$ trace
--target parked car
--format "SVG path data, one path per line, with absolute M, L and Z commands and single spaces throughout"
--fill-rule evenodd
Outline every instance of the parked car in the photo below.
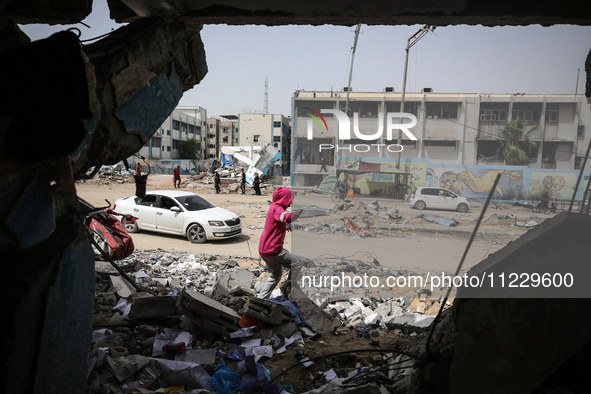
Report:
M 416 209 L 447 209 L 456 210 L 460 212 L 468 212 L 470 209 L 470 205 L 467 199 L 456 194 L 450 190 L 444 188 L 432 187 L 418 187 L 412 194 L 409 200 L 409 204 Z
M 133 196 L 117 200 L 113 209 L 122 214 L 129 214 L 139 219 L 132 223 L 127 223 L 122 219 L 126 229 L 130 234 L 141 230 L 152 231 L 169 234 L 176 234 L 186 236 L 192 243 L 202 243 L 208 240 L 231 238 L 241 234 L 242 226 L 240 218 L 234 213 L 214 205 L 200 196 L 190 192 L 165 190 L 147 192 L 145 197 L 141 198 Z

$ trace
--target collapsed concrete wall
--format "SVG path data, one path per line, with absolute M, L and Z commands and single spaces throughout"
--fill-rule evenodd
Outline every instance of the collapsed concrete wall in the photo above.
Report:
M 569 364 L 570 371 L 584 371 L 589 369 L 589 345 L 591 338 L 591 306 L 587 298 L 556 298 L 570 295 L 545 288 L 539 290 L 523 287 L 515 294 L 485 287 L 481 289 L 459 289 L 452 313 L 437 327 L 430 346 L 431 354 L 426 354 L 425 341 L 421 350 L 423 357 L 422 363 L 413 376 L 413 392 L 441 392 L 518 393 L 531 392 L 542 387 L 546 390 L 562 386 L 573 390 L 583 383 L 584 376 L 565 372 L 563 366 L 573 357 L 578 357 L 578 362 Z M 561 272 L 564 268 L 578 266 L 587 269 L 591 253 L 591 246 L 588 241 L 591 217 L 564 212 L 549 220 L 492 255 L 468 271 L 468 276 L 505 272 L 523 273 L 536 269 L 540 272 Z M 588 287 L 588 278 L 584 277 L 586 270 L 580 270 L 574 276 L 581 287 Z M 586 295 L 575 287 L 573 294 Z

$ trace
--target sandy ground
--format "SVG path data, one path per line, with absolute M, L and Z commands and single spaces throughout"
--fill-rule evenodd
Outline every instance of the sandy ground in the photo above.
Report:
M 394 206 L 399 209 L 404 223 L 420 225 L 442 230 L 435 233 L 416 231 L 372 231 L 373 238 L 350 237 L 342 233 L 320 234 L 313 231 L 295 230 L 286 237 L 285 247 L 293 252 L 315 260 L 335 256 L 345 259 L 371 256 L 376 258 L 382 265 L 394 269 L 410 270 L 417 272 L 455 272 L 468 242 L 469 235 L 450 232 L 448 227 L 430 223 L 416 217 L 420 214 L 431 214 L 459 220 L 461 228 L 473 228 L 481 210 L 482 204 L 474 204 L 470 213 L 463 214 L 443 211 L 416 211 L 401 201 L 379 199 L 380 206 Z M 211 187 L 193 187 L 183 182 L 183 190 L 191 191 L 203 196 L 214 204 L 239 214 L 243 223 L 243 234 L 232 239 L 207 242 L 203 244 L 192 244 L 184 237 L 145 232 L 139 232 L 132 235 L 137 251 L 161 249 L 171 252 L 207 253 L 229 256 L 258 258 L 258 244 L 271 198 L 271 191 L 264 192 L 263 196 L 257 196 L 248 190 L 246 195 L 231 193 L 215 194 Z M 477 236 L 463 265 L 463 272 L 520 235 L 525 229 L 512 226 L 513 221 L 491 220 L 480 225 L 483 231 L 505 232 L 507 235 Z M 136 186 L 132 183 L 119 183 L 99 179 L 77 183 L 78 195 L 95 206 L 105 206 L 108 199 L 113 205 L 116 199 L 134 195 Z M 295 205 L 315 205 L 326 209 L 334 205 L 329 197 L 314 193 L 296 195 Z M 297 222 L 303 225 L 321 221 L 343 226 L 343 217 L 350 216 L 355 212 L 348 212 L 302 219 Z M 519 220 L 526 220 L 534 215 L 527 209 L 507 206 L 500 210 L 490 209 L 486 216 L 510 213 L 517 216 Z M 154 175 L 148 178 L 147 190 L 172 189 L 171 176 Z M 358 203 L 370 202 L 374 198 L 362 199 Z M 536 214 L 544 220 L 550 215 Z

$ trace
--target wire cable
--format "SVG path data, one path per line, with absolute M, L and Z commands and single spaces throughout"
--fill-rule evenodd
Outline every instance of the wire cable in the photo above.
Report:
M 501 174 L 497 174 L 496 178 L 490 191 L 487 199 L 481 212 L 462 257 L 459 264 L 454 276 L 458 276 L 469 250 L 476 235 L 479 227 L 483 219 L 489 204 L 491 200 L 495 190 L 501 178 Z M 426 346 L 426 349 L 428 356 L 433 356 L 430 352 L 430 345 L 433 335 L 435 328 L 441 317 L 442 311 L 445 306 L 450 294 L 453 287 L 453 283 L 448 289 L 445 298 L 442 302 L 439 310 L 432 324 Z

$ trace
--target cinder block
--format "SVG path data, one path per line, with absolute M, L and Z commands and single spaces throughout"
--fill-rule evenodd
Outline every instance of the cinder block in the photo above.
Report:
M 151 297 L 147 297 L 135 298 L 132 303 L 128 317 L 134 320 L 148 319 L 165 317 L 180 314 L 175 304 L 176 304 L 177 296 L 155 296 Z
M 266 323 L 273 325 L 279 325 L 286 324 L 292 321 L 292 318 L 288 308 L 286 306 L 273 302 L 253 297 L 250 297 L 246 305 L 244 314 L 251 316 Z
M 216 301 L 211 299 L 200 293 L 190 290 L 183 290 L 177 301 L 176 305 L 179 311 L 193 320 L 201 327 L 220 334 L 227 338 L 231 335 L 229 334 L 239 329 L 238 322 L 240 317 L 235 311 Z

